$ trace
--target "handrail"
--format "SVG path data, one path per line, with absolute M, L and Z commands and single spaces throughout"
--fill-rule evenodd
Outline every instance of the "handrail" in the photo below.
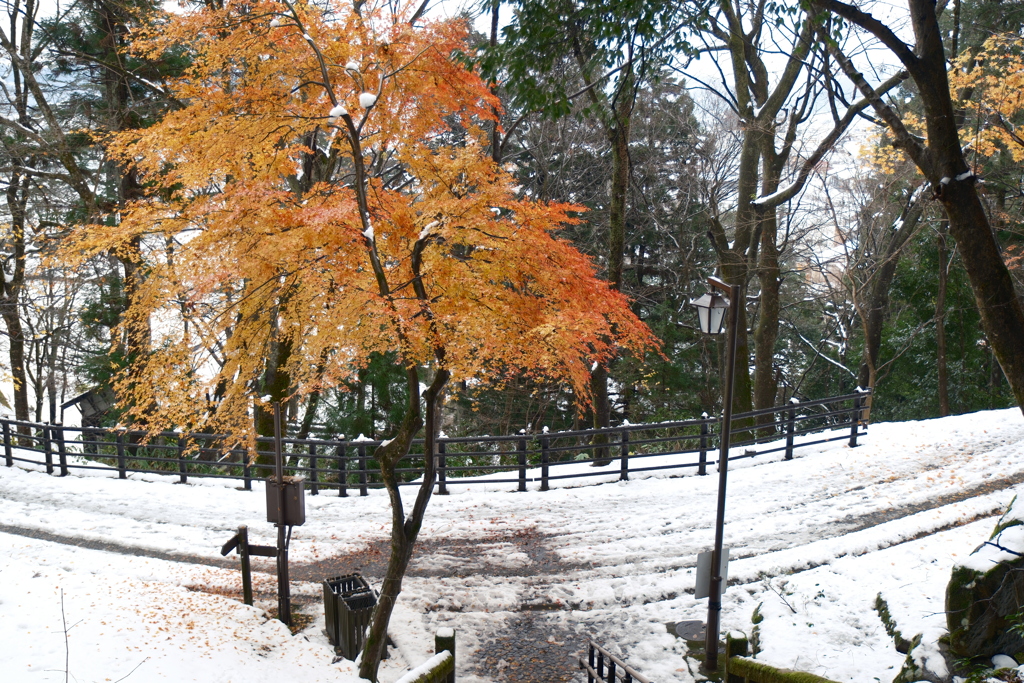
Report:
M 588 657 L 585 661 L 581 656 L 578 661 L 579 669 L 587 672 L 588 683 L 599 681 L 606 683 L 614 683 L 618 681 L 622 683 L 652 683 L 651 681 L 628 666 L 625 662 L 608 651 L 591 638 L 588 638 Z M 605 671 L 605 657 L 609 661 L 607 675 Z M 616 666 L 620 667 L 623 673 L 617 676 Z

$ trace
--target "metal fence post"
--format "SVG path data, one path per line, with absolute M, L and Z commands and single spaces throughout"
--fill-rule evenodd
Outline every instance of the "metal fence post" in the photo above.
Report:
M 624 428 L 621 433 L 621 457 L 620 480 L 625 481 L 629 479 L 629 435 L 628 430 Z
M 345 444 L 339 444 L 336 449 L 337 463 L 337 473 L 339 485 L 339 497 L 347 497 L 347 478 L 346 455 L 346 449 Z
M 446 441 L 439 440 L 437 443 L 437 461 L 436 461 L 438 480 L 438 495 L 448 495 L 446 483 Z
M 124 439 L 124 432 L 119 432 L 116 437 L 116 443 L 118 464 L 119 478 L 122 479 L 127 479 L 126 466 L 126 461 Z
M 54 430 L 54 435 L 57 441 L 58 455 L 60 470 L 60 477 L 68 476 L 67 452 L 63 427 L 62 423 L 56 423 Z
M 12 450 L 10 426 L 8 422 L 4 421 L 2 424 L 3 438 L 6 466 L 11 468 L 13 465 L 13 455 Z
M 857 394 L 853 399 L 853 408 L 851 414 L 851 427 L 849 445 L 850 448 L 857 447 L 857 439 L 860 420 L 861 403 L 862 399 L 861 395 Z
M 550 459 L 549 446 L 549 440 L 547 436 L 542 436 L 540 441 L 541 445 L 541 491 L 545 491 L 549 490 L 549 463 Z
M 800 401 L 793 396 L 787 416 L 785 460 L 792 460 L 793 456 L 795 427 L 796 411 L 796 407 Z
M 527 491 L 526 482 L 527 455 L 526 453 L 526 439 L 521 437 L 518 441 L 518 454 L 519 478 L 518 491 L 523 492 Z
M 52 475 L 54 471 L 50 429 L 49 425 L 44 425 L 42 428 L 43 444 L 44 448 L 46 469 L 47 474 Z
M 187 468 L 185 456 L 186 438 L 183 433 L 179 433 L 177 439 L 177 446 L 179 477 L 179 483 L 183 484 L 187 483 Z
M 365 445 L 360 445 L 358 448 L 359 461 L 358 459 L 359 472 L 360 496 L 368 496 L 367 483 L 367 468 L 366 449 Z
M 594 678 L 591 671 L 595 670 L 596 663 L 595 658 L 595 644 L 591 641 L 588 648 L 588 661 L 590 668 L 588 671 L 588 683 L 594 683 Z
M 311 488 L 310 495 L 318 495 L 319 491 L 319 477 L 317 452 L 315 443 L 309 443 L 309 461 L 311 472 L 310 471 Z
M 708 414 L 704 411 L 700 425 L 700 445 L 698 469 L 698 475 L 703 476 L 707 475 L 706 467 L 707 463 L 708 439 L 709 430 L 708 429 Z

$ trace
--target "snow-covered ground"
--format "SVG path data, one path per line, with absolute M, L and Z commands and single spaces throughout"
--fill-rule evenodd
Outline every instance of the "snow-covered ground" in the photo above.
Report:
M 940 633 L 944 626 L 943 597 L 951 566 L 984 540 L 1016 490 L 999 488 L 952 503 L 954 497 L 1001 478 L 1024 475 L 1024 417 L 1014 408 L 921 422 L 874 424 L 858 449 L 848 449 L 842 442 L 801 450 L 792 462 L 745 460 L 731 466 L 725 538 L 731 549 L 730 586 L 723 600 L 723 628 L 751 633 L 753 610 L 760 605 L 761 661 L 808 671 L 839 681 L 892 681 L 902 661 L 873 607 L 880 592 L 904 636 Z M 522 493 L 463 487 L 433 498 L 421 539 L 434 545 L 408 579 L 391 627 L 401 654 L 387 662 L 381 680 L 391 681 L 432 654 L 432 632 L 440 626 L 455 626 L 459 639 L 460 682 L 487 681 L 471 666 L 476 648 L 504 629 L 523 604 L 548 606 L 547 618 L 579 636 L 588 632 L 620 649 L 633 667 L 659 683 L 695 680 L 684 642 L 668 633 L 665 623 L 705 618 L 707 601 L 693 599 L 695 554 L 711 547 L 718 476 L 686 476 Z M 352 663 L 335 659 L 322 633 L 323 617 L 295 637 L 258 607 L 246 607 L 231 596 L 238 591 L 238 570 L 120 554 L 0 533 L 0 644 L 5 681 L 58 681 L 68 673 L 76 681 L 357 681 Z M 122 481 L 101 476 L 56 477 L 17 468 L 0 468 L 1 525 L 90 541 L 213 558 L 238 525 L 249 525 L 252 543 L 274 543 L 274 528 L 265 522 L 263 491 L 246 492 L 223 486 L 183 486 L 152 477 Z M 292 562 L 303 563 L 362 550 L 385 538 L 389 523 L 388 499 L 381 491 L 366 497 L 307 496 L 307 523 L 292 538 Z M 542 567 L 516 544 L 517 533 L 539 533 L 556 561 Z M 296 584 L 292 592 L 314 596 L 321 590 L 314 584 Z M 474 548 L 474 557 L 444 552 L 445 545 Z M 274 585 L 272 575 L 256 574 L 262 585 Z

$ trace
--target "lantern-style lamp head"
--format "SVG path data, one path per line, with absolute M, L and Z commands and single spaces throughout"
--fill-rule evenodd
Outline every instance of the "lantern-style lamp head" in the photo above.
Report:
M 697 299 L 690 302 L 693 306 L 697 308 L 700 328 L 705 334 L 719 334 L 724 327 L 725 314 L 729 307 L 730 303 L 729 299 L 715 292 L 705 294 Z

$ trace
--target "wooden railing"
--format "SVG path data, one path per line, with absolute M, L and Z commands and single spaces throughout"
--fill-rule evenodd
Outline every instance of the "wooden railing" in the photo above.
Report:
M 544 491 L 560 480 L 612 479 L 627 480 L 634 475 L 655 472 L 704 475 L 715 465 L 720 419 L 706 416 L 698 419 L 575 431 L 494 436 L 445 437 L 438 439 L 436 457 L 438 493 L 446 494 L 450 485 L 506 484 L 524 492 L 531 485 Z M 238 438 L 220 434 L 190 434 L 119 429 L 84 428 L 1 419 L 4 463 L 9 467 L 19 463 L 41 466 L 49 473 L 64 476 L 72 471 L 99 470 L 114 472 L 122 479 L 136 473 L 171 475 L 184 484 L 192 477 L 238 480 L 247 491 L 254 481 L 270 475 L 274 440 L 265 436 L 255 439 L 255 455 L 267 456 L 257 460 Z M 866 393 L 854 393 L 735 415 L 730 461 L 781 453 L 789 461 L 798 449 L 846 439 L 854 447 L 867 426 L 861 417 Z M 310 495 L 329 489 L 344 497 L 353 489 L 366 496 L 369 488 L 383 486 L 372 454 L 381 441 L 364 439 L 284 439 L 286 474 L 304 477 Z M 398 472 L 403 484 L 414 484 L 423 472 L 423 440 L 417 440 Z

